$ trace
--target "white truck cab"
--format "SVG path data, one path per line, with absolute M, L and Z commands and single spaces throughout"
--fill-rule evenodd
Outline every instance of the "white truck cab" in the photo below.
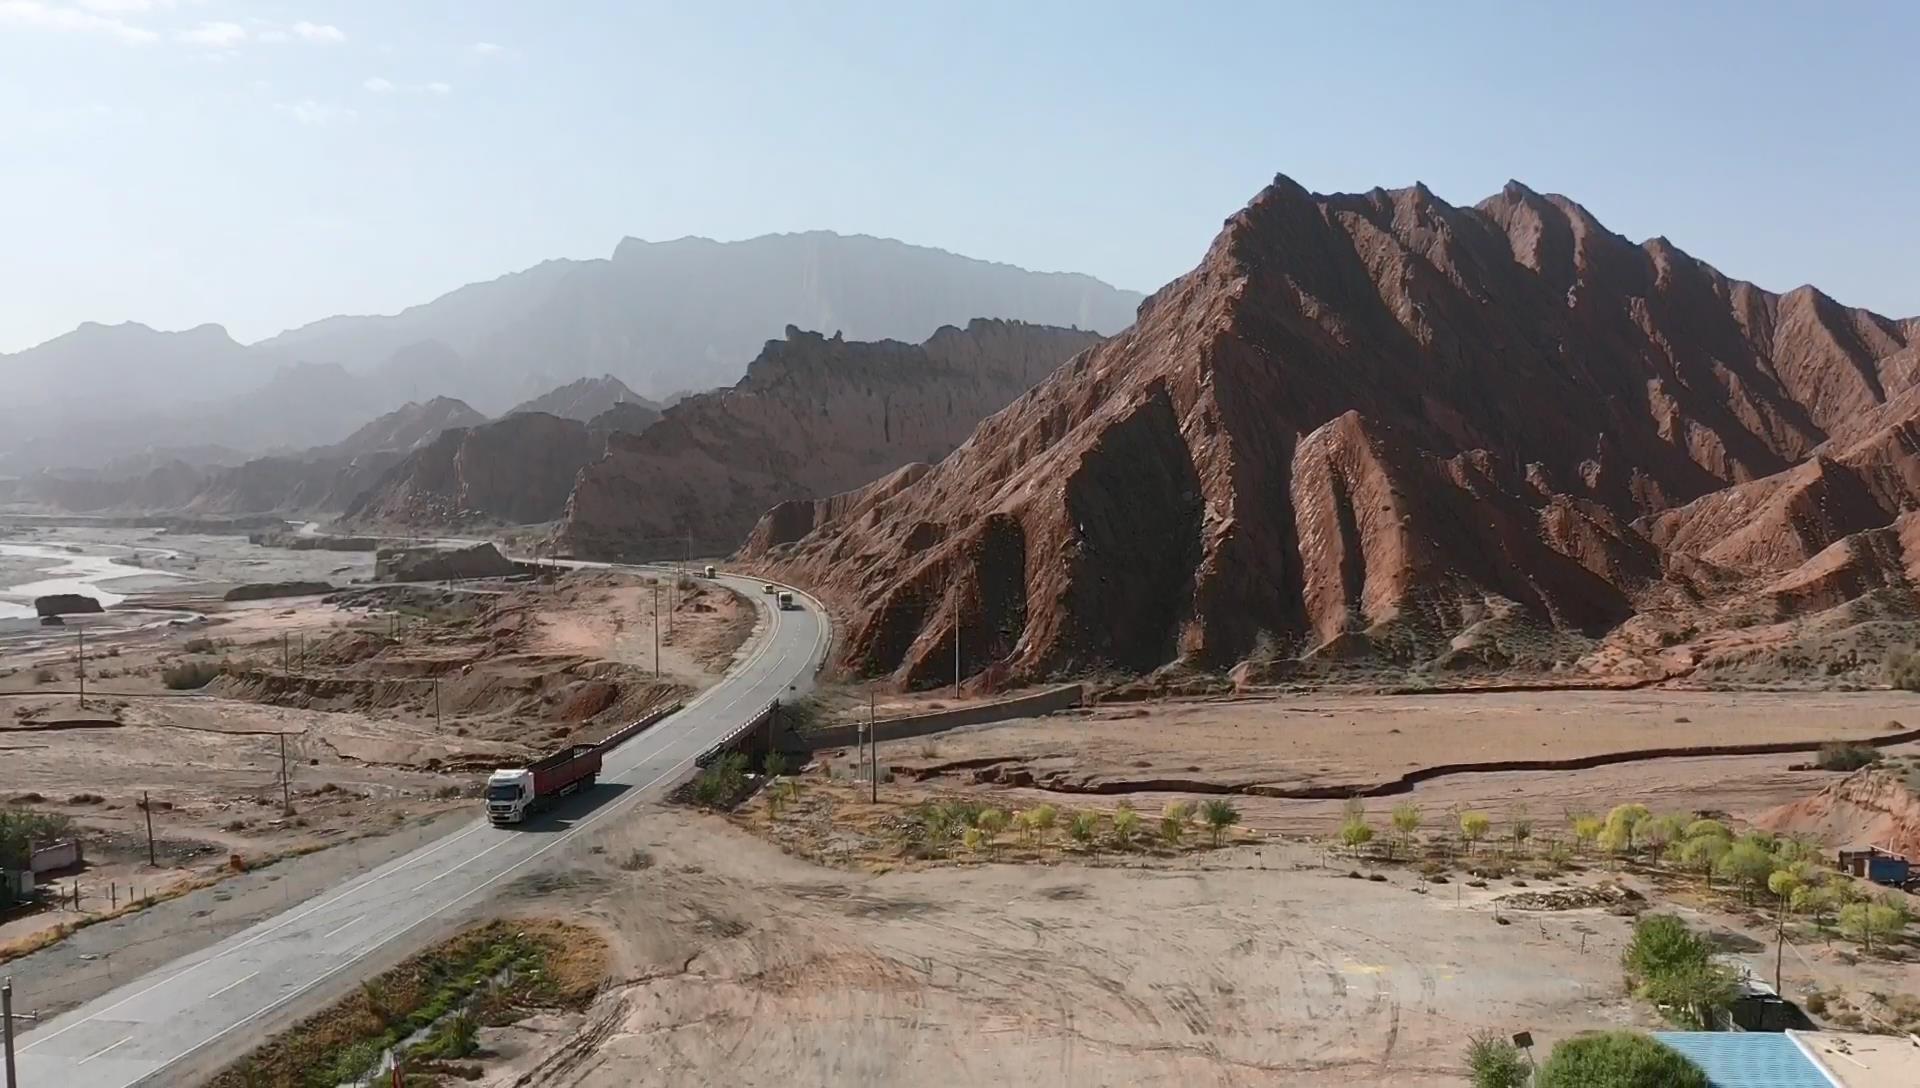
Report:
M 705 565 L 704 570 L 704 577 L 711 579 L 716 577 L 716 567 L 713 565 Z
M 535 783 L 532 771 L 524 768 L 497 769 L 488 778 L 485 791 L 488 817 L 493 824 L 518 823 L 522 821 L 535 795 Z

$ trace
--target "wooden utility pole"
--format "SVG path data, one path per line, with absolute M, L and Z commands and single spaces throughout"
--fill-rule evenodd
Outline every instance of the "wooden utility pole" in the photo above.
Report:
M 961 626 L 959 609 L 956 605 L 955 626 L 955 657 L 954 661 L 955 691 L 955 696 L 959 697 L 961 690 Z
M 660 674 L 659 608 L 659 583 L 657 577 L 653 582 L 653 643 L 654 674 L 657 679 Z
M 283 815 L 291 813 L 290 794 L 290 781 L 287 768 L 286 749 L 286 732 L 278 732 L 280 749 L 281 776 L 283 791 Z
M 157 868 L 157 862 L 153 830 L 152 805 L 149 791 L 143 791 L 142 807 L 145 815 L 149 861 L 150 867 Z
M 868 726 L 868 752 L 870 764 L 870 803 L 877 804 L 877 784 L 878 780 L 877 757 L 877 724 L 875 696 L 871 685 L 869 685 L 870 716 Z
M 283 676 L 290 676 L 290 665 L 291 661 L 290 648 L 290 639 L 287 633 L 283 631 Z
M 436 732 L 442 728 L 442 722 L 440 696 L 440 684 L 439 679 L 436 675 L 433 679 L 434 708 L 436 723 Z
M 85 665 L 84 632 L 83 628 L 76 626 L 76 634 L 78 641 L 78 667 L 79 705 L 84 708 L 86 704 L 85 681 L 86 676 Z

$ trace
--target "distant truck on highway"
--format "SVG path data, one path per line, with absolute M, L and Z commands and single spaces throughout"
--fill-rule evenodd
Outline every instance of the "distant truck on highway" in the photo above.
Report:
M 716 578 L 716 569 L 714 565 L 709 564 L 704 567 L 704 577 L 711 579 Z
M 791 610 L 796 607 L 793 594 L 790 592 L 783 591 L 778 593 L 777 598 L 777 604 L 779 609 L 784 610 Z
M 571 745 L 524 768 L 507 768 L 494 771 L 488 779 L 485 795 L 488 818 L 496 826 L 521 823 L 529 813 L 544 809 L 554 798 L 592 787 L 602 768 L 603 751 L 598 745 Z

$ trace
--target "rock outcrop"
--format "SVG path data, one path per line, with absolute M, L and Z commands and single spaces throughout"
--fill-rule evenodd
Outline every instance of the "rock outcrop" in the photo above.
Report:
M 598 454 L 585 423 L 541 413 L 520 413 L 480 426 L 447 430 L 397 463 L 348 505 L 342 520 L 352 524 L 431 527 L 497 523 L 533 523 L 553 520 L 561 515 L 576 474 Z
M 519 572 L 518 565 L 501 554 L 493 544 L 484 543 L 461 548 L 424 547 L 383 549 L 376 553 L 375 580 L 390 582 L 427 582 L 459 579 L 504 577 Z
M 327 582 L 297 581 L 242 584 L 227 591 L 222 599 L 230 602 L 328 594 L 334 591 L 334 587 Z
M 83 594 L 62 593 L 36 597 L 34 601 L 35 612 L 41 618 L 57 616 L 100 613 L 104 611 L 100 602 L 93 597 Z
M 1514 184 L 1473 208 L 1451 207 L 1424 188 L 1318 196 L 1281 177 L 1229 220 L 1198 267 L 1146 300 L 1133 327 L 1070 362 L 987 421 L 940 463 L 811 504 L 778 506 L 755 528 L 746 556 L 826 595 L 848 619 L 842 659 L 857 671 L 926 686 L 952 674 L 956 634 L 966 671 L 1026 678 L 1109 668 L 1144 671 L 1172 663 L 1223 669 L 1257 651 L 1448 666 L 1465 654 L 1486 665 L 1569 663 L 1561 645 L 1591 645 L 1646 608 L 1763 586 L 1851 534 L 1883 530 L 1919 496 L 1905 393 L 1915 386 L 1920 325 L 1844 307 L 1809 287 L 1780 296 L 1725 276 L 1659 237 L 1639 246 L 1606 230 L 1580 205 Z
M 908 463 L 938 460 L 966 437 L 980 420 L 1008 403 L 1066 359 L 1099 341 L 1093 333 L 982 318 L 964 328 L 943 327 L 923 344 L 849 341 L 789 327 L 785 339 L 768 342 L 736 387 L 685 398 L 643 432 L 610 438 L 606 455 L 579 474 L 559 535 L 562 545 L 581 557 L 608 558 L 680 554 L 690 532 L 696 552 L 729 551 L 743 543 L 759 515 L 777 504 L 834 494 Z
M 1825 846 L 1837 848 L 1875 845 L 1912 858 L 1920 856 L 1920 800 L 1897 773 L 1869 767 L 1855 772 L 1804 799 L 1765 812 L 1755 819 L 1755 825 L 1769 831 L 1807 837 Z

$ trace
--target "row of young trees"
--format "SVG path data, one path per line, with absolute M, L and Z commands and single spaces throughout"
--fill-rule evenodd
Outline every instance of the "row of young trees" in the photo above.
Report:
M 1570 812 L 1566 815 L 1565 837 L 1546 834 L 1544 851 L 1551 860 L 1566 861 L 1576 855 L 1657 862 L 1699 875 L 1710 892 L 1718 878 L 1749 906 L 1767 903 L 1787 917 L 1806 917 L 1824 934 L 1832 926 L 1869 949 L 1902 931 L 1912 921 L 1902 898 L 1890 895 L 1874 898 L 1858 884 L 1822 864 L 1818 847 L 1797 839 L 1754 831 L 1736 835 L 1724 822 L 1677 813 L 1655 814 L 1642 804 L 1622 804 L 1602 815 Z M 1456 838 L 1469 856 L 1491 838 L 1506 843 L 1514 855 L 1526 854 L 1542 841 L 1534 821 L 1523 812 L 1516 813 L 1496 835 L 1493 821 L 1483 811 L 1454 811 L 1439 835 L 1449 846 Z M 1408 800 L 1392 808 L 1387 856 L 1411 853 L 1428 821 L 1420 806 Z M 1349 800 L 1338 837 L 1344 846 L 1357 851 L 1370 846 L 1377 836 L 1359 799 Z
M 927 843 L 945 847 L 957 838 L 970 853 L 998 854 L 1005 833 L 1012 829 L 1023 842 L 1045 846 L 1057 830 L 1081 849 L 1097 850 L 1104 844 L 1125 850 L 1155 839 L 1168 847 L 1180 847 L 1197 826 L 1205 830 L 1214 846 L 1220 845 L 1240 817 L 1237 808 L 1223 799 L 1211 799 L 1197 806 L 1187 801 L 1168 802 L 1156 823 L 1150 826 L 1139 812 L 1123 800 L 1110 815 L 1090 810 L 1068 812 L 1048 803 L 1013 811 L 960 800 L 934 803 L 921 807 L 920 818 Z

